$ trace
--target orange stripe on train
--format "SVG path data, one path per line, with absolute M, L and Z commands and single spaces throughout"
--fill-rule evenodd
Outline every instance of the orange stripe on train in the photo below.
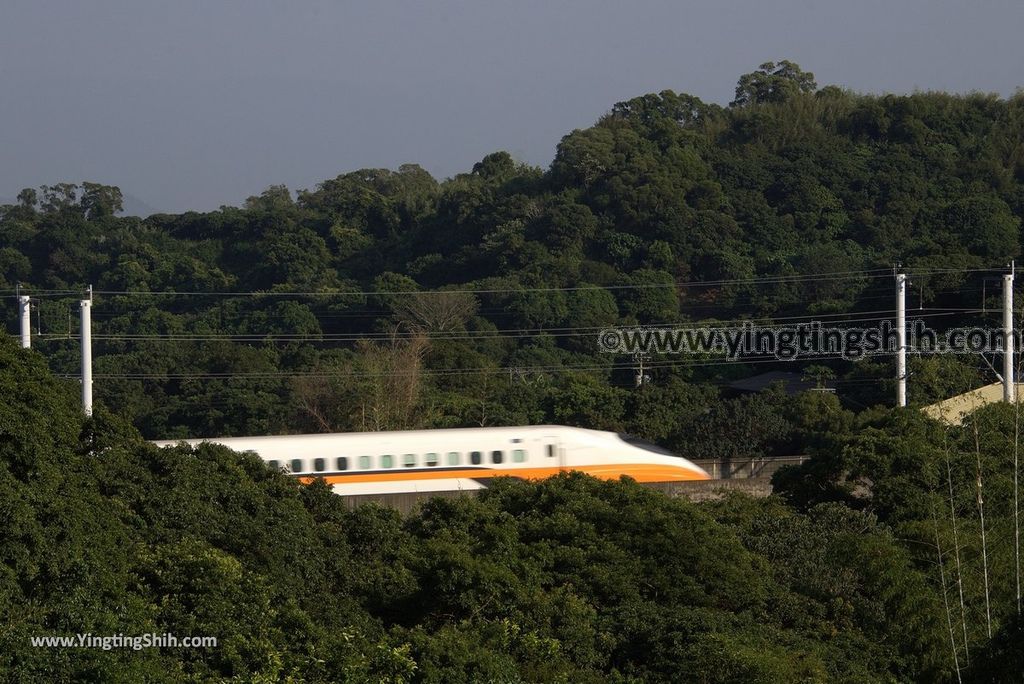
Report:
M 485 479 L 503 476 L 509 476 L 527 479 L 542 479 L 567 471 L 578 471 L 604 480 L 616 480 L 624 474 L 639 482 L 660 482 L 706 480 L 706 476 L 688 469 L 648 464 L 607 464 L 603 465 L 584 465 L 572 467 L 468 469 L 431 471 L 427 470 L 405 471 L 401 470 L 377 471 L 354 475 L 327 475 L 322 478 L 330 484 L 395 482 L 402 481 L 444 479 Z M 299 480 L 307 484 L 315 480 L 315 476 L 302 475 Z

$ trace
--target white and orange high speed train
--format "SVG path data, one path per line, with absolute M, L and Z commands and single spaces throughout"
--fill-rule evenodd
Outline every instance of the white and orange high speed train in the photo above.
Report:
M 240 452 L 253 452 L 274 468 L 280 468 L 306 482 L 321 477 L 340 495 L 390 494 L 474 490 L 484 488 L 488 480 L 502 475 L 536 480 L 566 471 L 578 471 L 603 479 L 617 479 L 624 474 L 639 482 L 673 482 L 711 479 L 706 471 L 690 461 L 652 443 L 618 433 L 562 426 L 508 427 L 219 438 L 180 441 L 195 445 L 204 442 L 221 444 Z M 155 444 L 165 446 L 181 443 L 177 441 L 160 441 Z

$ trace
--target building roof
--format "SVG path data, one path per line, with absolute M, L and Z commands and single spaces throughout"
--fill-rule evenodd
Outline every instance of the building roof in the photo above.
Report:
M 951 425 L 961 425 L 966 417 L 983 406 L 1003 400 L 1003 383 L 997 382 L 947 399 L 925 407 L 921 410 L 931 417 Z M 1021 398 L 1021 392 L 1024 388 L 1024 383 L 1016 383 L 1016 395 L 1019 401 Z

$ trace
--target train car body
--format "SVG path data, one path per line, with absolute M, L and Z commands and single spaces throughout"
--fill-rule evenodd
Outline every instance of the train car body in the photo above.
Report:
M 467 491 L 485 488 L 488 480 L 502 475 L 536 480 L 566 471 L 578 471 L 603 479 L 617 479 L 625 474 L 639 482 L 672 482 L 711 479 L 705 471 L 688 460 L 648 442 L 616 433 L 561 426 L 529 426 L 521 427 L 477 428 L 198 439 L 181 441 L 194 445 L 206 442 L 221 444 L 238 451 L 255 453 L 272 467 L 280 468 L 306 482 L 321 477 L 339 494 L 349 496 L 430 492 Z M 155 442 L 162 447 L 179 443 L 174 441 Z

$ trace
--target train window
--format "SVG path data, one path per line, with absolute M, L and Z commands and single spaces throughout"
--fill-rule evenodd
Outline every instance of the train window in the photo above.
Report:
M 336 470 L 343 471 L 348 469 L 348 462 L 347 457 L 336 457 Z
M 472 451 L 470 458 L 472 465 L 480 465 L 482 462 L 482 452 L 478 451 Z
M 447 462 L 449 466 L 456 466 L 460 465 L 461 457 L 460 452 L 448 452 L 447 457 Z
M 547 456 L 550 457 L 554 457 L 555 455 L 555 446 L 549 443 L 546 447 Z
M 499 450 L 493 450 L 492 453 L 492 463 L 497 464 L 501 464 L 503 461 L 503 452 Z
M 314 472 L 323 472 L 325 469 L 325 458 L 315 458 L 314 461 Z
M 381 468 L 391 468 L 393 465 L 393 455 L 388 454 L 386 455 L 382 455 L 380 459 Z
M 430 452 L 425 455 L 425 465 L 432 467 L 437 465 L 439 459 L 437 453 Z
M 405 454 L 403 463 L 404 467 L 409 468 L 416 466 L 416 454 Z
M 517 463 L 523 463 L 526 459 L 526 454 L 525 450 L 521 449 L 514 449 L 513 452 L 513 461 Z
M 359 456 L 359 469 L 370 469 L 370 456 L 366 455 Z
M 303 472 L 304 470 L 303 465 L 303 461 L 300 459 L 293 459 L 291 462 L 291 471 L 294 473 Z
M 276 470 L 280 468 L 280 463 L 276 460 L 268 460 L 267 463 L 268 467 L 274 470 Z

